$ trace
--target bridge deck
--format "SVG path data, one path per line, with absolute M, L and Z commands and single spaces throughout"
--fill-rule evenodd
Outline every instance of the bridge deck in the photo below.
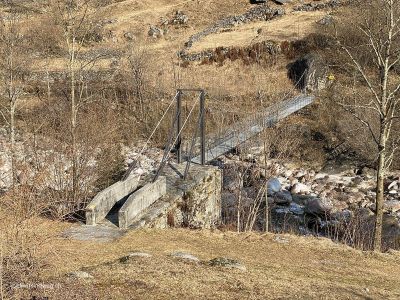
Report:
M 206 148 L 205 162 L 207 163 L 230 151 L 247 140 L 261 132 L 266 128 L 270 127 L 280 120 L 296 112 L 306 106 L 310 104 L 315 100 L 315 96 L 305 95 L 300 95 L 293 98 L 268 108 L 251 119 L 246 119 L 235 124 L 224 133 L 222 138 L 217 138 L 218 141 Z M 192 162 L 199 164 L 201 163 L 201 157 L 200 155 L 193 158 Z

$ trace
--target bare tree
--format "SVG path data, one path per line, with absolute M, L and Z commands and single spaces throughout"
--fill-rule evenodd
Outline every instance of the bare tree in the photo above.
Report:
M 79 156 L 78 145 L 78 114 L 80 109 L 85 105 L 94 100 L 92 94 L 88 93 L 88 88 L 84 73 L 93 68 L 100 58 L 98 55 L 88 59 L 83 57 L 84 53 L 84 47 L 89 41 L 95 27 L 94 17 L 95 13 L 90 0 L 53 0 L 53 8 L 55 23 L 62 28 L 64 36 L 64 41 L 68 52 L 67 69 L 69 88 L 65 94 L 65 97 L 70 104 L 70 133 L 71 139 L 70 143 L 71 149 L 72 177 L 72 197 L 74 203 L 78 198 L 79 166 L 78 158 Z
M 133 45 L 131 44 L 128 50 L 127 57 L 129 70 L 131 74 L 132 85 L 134 97 L 138 100 L 140 108 L 140 113 L 143 118 L 145 111 L 144 108 L 144 103 L 146 82 L 147 78 L 148 66 L 149 61 L 148 52 L 146 48 L 140 45 Z
M 359 75 L 354 78 L 363 84 L 368 91 L 367 98 L 357 97 L 361 94 L 356 90 L 359 86 L 355 88 L 352 95 L 342 100 L 340 104 L 357 120 L 365 127 L 376 146 L 376 168 L 377 172 L 376 183 L 376 217 L 374 235 L 374 251 L 381 251 L 384 196 L 384 180 L 393 161 L 394 156 L 400 145 L 400 136 L 395 134 L 395 124 L 400 116 L 399 109 L 400 99 L 399 95 L 400 87 L 400 79 L 396 71 L 400 64 L 400 9 L 400 0 L 371 0 L 362 2 L 362 9 L 358 8 L 352 11 L 351 19 L 356 21 L 350 21 L 356 30 L 358 43 L 348 38 L 349 20 L 344 20 L 345 26 L 337 32 L 341 48 L 348 58 L 350 66 Z
M 6 103 L 0 112 L 8 128 L 9 133 L 11 160 L 11 177 L 12 187 L 16 182 L 16 144 L 16 115 L 20 107 L 23 96 L 26 76 L 29 64 L 25 50 L 24 43 L 25 42 L 21 27 L 21 23 L 22 15 L 12 11 L 11 13 L 3 16 L 0 21 L 0 51 L 2 59 L 0 63 L 0 74 L 3 86 L 2 95 L 6 99 Z

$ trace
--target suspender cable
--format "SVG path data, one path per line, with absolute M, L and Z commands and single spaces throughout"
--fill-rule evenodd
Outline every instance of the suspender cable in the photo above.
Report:
M 153 130 L 149 137 L 146 141 L 140 152 L 138 156 L 140 157 L 142 155 L 146 148 L 148 144 L 157 130 L 161 124 L 161 123 L 167 114 L 170 109 L 172 105 L 175 101 L 178 95 L 178 93 L 176 93 L 176 94 L 165 111 L 157 124 Z M 122 179 L 122 180 L 126 180 L 129 176 L 130 174 L 136 166 L 136 164 L 134 161 L 125 173 Z

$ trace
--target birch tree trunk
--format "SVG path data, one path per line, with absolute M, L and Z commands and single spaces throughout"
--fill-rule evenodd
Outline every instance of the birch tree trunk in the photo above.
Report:
M 379 154 L 377 170 L 376 189 L 376 217 L 374 233 L 374 242 L 373 247 L 374 251 L 380 252 L 382 248 L 382 235 L 383 217 L 384 195 L 384 181 L 386 170 L 386 149 L 387 135 L 384 123 L 383 126 L 382 131 L 380 135 Z
M 71 36 L 66 38 L 70 40 L 70 56 L 69 65 L 70 79 L 70 83 L 71 111 L 71 115 L 70 119 L 71 125 L 71 142 L 72 178 L 72 198 L 74 204 L 77 200 L 78 190 L 78 182 L 77 147 L 77 138 L 76 134 L 77 124 L 77 107 L 75 91 L 76 86 L 75 71 L 75 58 L 76 54 L 75 49 L 76 45 L 75 38 L 75 34 L 73 30 L 72 31 Z
M 384 191 L 384 181 L 396 152 L 400 147 L 400 137 L 393 135 L 393 122 L 400 120 L 399 110 L 400 100 L 399 96 L 400 88 L 400 81 L 397 75 L 391 70 L 400 65 L 399 39 L 400 29 L 400 0 L 374 0 L 363 4 L 363 8 L 357 7 L 352 15 L 356 21 L 350 20 L 345 20 L 341 31 L 343 41 L 342 48 L 349 58 L 351 64 L 360 76 L 360 80 L 369 91 L 370 98 L 366 99 L 353 93 L 354 103 L 341 103 L 342 107 L 356 118 L 368 131 L 377 149 L 376 157 L 376 194 L 375 203 L 376 207 L 373 246 L 374 251 L 382 251 L 383 210 L 385 198 Z M 346 37 L 349 24 L 358 30 L 359 38 L 364 41 L 358 45 L 354 45 Z M 362 55 L 372 55 L 373 56 L 368 63 L 363 62 Z

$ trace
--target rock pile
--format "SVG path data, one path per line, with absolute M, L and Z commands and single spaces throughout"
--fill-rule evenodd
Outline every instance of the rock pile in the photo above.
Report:
M 167 30 L 165 29 L 163 29 L 154 25 L 151 25 L 148 32 L 148 36 L 155 38 L 159 38 L 163 36 L 167 33 Z
M 184 61 L 194 62 L 195 61 L 199 61 L 211 63 L 216 62 L 221 63 L 228 59 L 232 61 L 239 59 L 243 60 L 245 62 L 259 61 L 268 57 L 281 52 L 280 45 L 275 42 L 271 41 L 263 41 L 247 47 L 219 47 L 215 49 L 206 50 L 199 53 L 193 53 L 189 54 L 182 51 L 179 56 Z
M 170 21 L 171 24 L 178 25 L 183 25 L 187 24 L 189 20 L 188 16 L 181 11 L 177 10 L 174 15 Z
M 268 174 L 275 174 L 267 181 L 267 188 L 268 200 L 273 218 L 277 221 L 276 226 L 281 226 L 279 220 L 294 220 L 298 227 L 306 233 L 310 221 L 320 227 L 335 223 L 339 219 L 346 219 L 362 212 L 365 217 L 370 217 L 375 209 L 375 179 L 367 168 L 359 170 L 349 170 L 337 172 L 320 172 L 310 169 L 291 168 L 287 165 L 278 163 L 271 163 L 267 168 Z M 224 173 L 222 203 L 225 216 L 233 215 L 237 206 L 238 190 L 240 189 L 234 167 L 237 163 L 227 162 L 224 167 Z M 400 181 L 399 174 L 393 173 L 385 184 L 385 203 L 384 207 L 387 218 L 394 218 L 397 222 L 398 233 L 400 239 Z M 247 165 L 247 172 L 241 193 L 243 207 L 246 209 L 254 205 L 259 191 L 263 187 L 250 179 L 256 177 L 254 168 L 249 168 L 249 163 L 242 163 Z M 259 182 L 264 181 L 261 176 Z
M 168 27 L 171 25 L 185 25 L 189 22 L 189 17 L 181 11 L 177 10 L 174 14 L 170 19 L 166 18 L 162 18 L 158 25 L 150 25 L 149 31 L 148 32 L 148 36 L 155 38 L 159 38 L 167 34 L 168 32 Z
M 133 170 L 131 174 L 139 175 L 143 175 L 152 173 L 157 167 L 162 158 L 163 151 L 156 148 L 149 148 L 142 152 L 142 149 L 139 147 L 130 147 L 122 146 L 122 154 L 125 158 L 125 164 L 126 170 L 131 164 L 135 164 L 135 168 Z
M 347 0 L 331 0 L 326 2 L 320 3 L 316 3 L 314 2 L 303 4 L 294 8 L 294 11 L 313 11 L 331 8 L 333 8 L 348 4 L 351 1 Z

